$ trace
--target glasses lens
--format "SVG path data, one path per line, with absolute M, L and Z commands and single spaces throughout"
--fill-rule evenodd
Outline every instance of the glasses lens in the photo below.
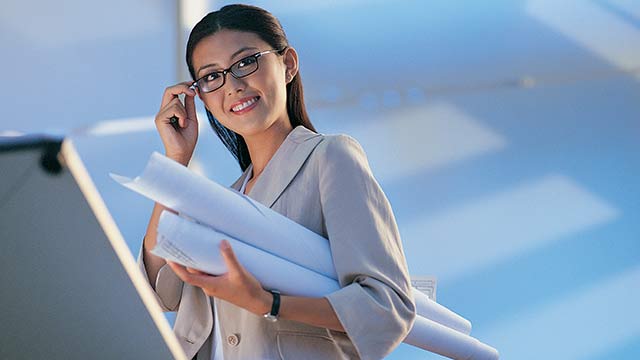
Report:
M 231 71 L 237 78 L 243 77 L 248 75 L 254 72 L 258 69 L 258 60 L 256 56 L 249 56 L 239 61 L 232 66 Z
M 215 90 L 223 85 L 224 80 L 223 79 L 223 74 L 218 72 L 213 72 L 200 79 L 198 82 L 198 87 L 204 92 L 209 92 Z

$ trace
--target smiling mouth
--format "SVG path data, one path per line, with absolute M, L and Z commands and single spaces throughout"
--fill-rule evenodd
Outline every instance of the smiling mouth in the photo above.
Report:
M 249 99 L 240 104 L 236 105 L 231 108 L 231 111 L 235 113 L 240 113 L 248 110 L 254 107 L 257 102 L 260 98 L 259 96 L 255 96 L 255 97 Z

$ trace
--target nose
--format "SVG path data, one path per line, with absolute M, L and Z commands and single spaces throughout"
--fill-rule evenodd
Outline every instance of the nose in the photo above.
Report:
M 229 72 L 226 76 L 225 90 L 229 96 L 239 92 L 244 91 L 245 86 L 246 88 L 246 83 L 245 83 L 243 78 L 238 79 L 230 73 Z

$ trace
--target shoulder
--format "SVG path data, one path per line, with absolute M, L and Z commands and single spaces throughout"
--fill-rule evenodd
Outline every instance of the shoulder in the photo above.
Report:
M 344 134 L 333 134 L 331 135 L 323 135 L 323 139 L 316 148 L 313 155 L 314 168 L 320 176 L 320 181 L 331 179 L 343 179 L 346 181 L 357 181 L 363 177 L 372 177 L 371 170 L 366 154 L 359 142 L 354 137 Z
M 314 152 L 320 161 L 330 161 L 330 162 L 351 160 L 352 161 L 366 161 L 366 156 L 362 147 L 358 141 L 350 135 L 344 134 L 330 134 L 326 135 L 322 135 L 323 139 L 318 145 Z

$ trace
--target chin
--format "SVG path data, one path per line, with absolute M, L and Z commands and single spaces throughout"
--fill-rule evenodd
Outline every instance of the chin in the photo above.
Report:
M 251 121 L 241 124 L 236 123 L 234 127 L 226 127 L 241 135 L 244 137 L 251 137 L 266 131 L 274 124 L 272 123 L 263 122 L 255 121 Z
M 257 135 L 268 130 L 273 126 L 277 126 L 278 119 L 274 119 L 274 116 L 263 112 L 256 108 L 253 112 L 248 113 L 243 116 L 239 116 L 231 114 L 225 114 L 224 121 L 220 123 L 227 128 L 245 137 L 249 137 Z

